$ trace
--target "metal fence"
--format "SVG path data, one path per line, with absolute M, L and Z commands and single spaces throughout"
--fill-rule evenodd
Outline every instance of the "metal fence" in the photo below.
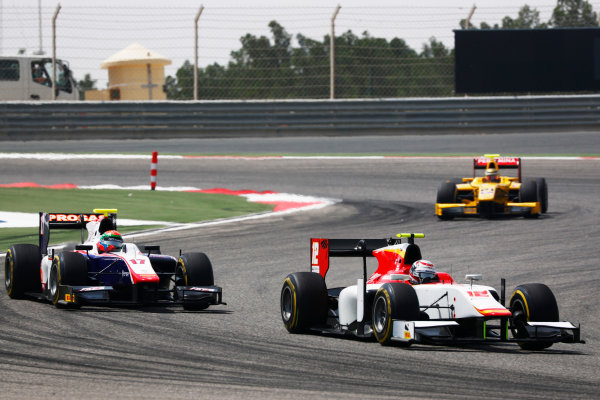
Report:
M 61 139 L 90 139 L 95 134 L 118 138 L 193 137 L 269 136 L 286 135 L 348 135 L 471 132 L 537 131 L 555 129 L 600 129 L 600 95 L 583 95 L 579 96 L 545 96 L 454 98 L 355 100 L 226 101 L 104 102 L 0 102 L 0 140 Z
M 552 27 L 597 26 L 597 16 L 592 10 L 564 13 L 564 21 L 554 18 L 557 0 L 538 1 L 535 7 L 494 3 L 473 5 L 472 1 L 441 2 L 436 0 L 380 5 L 369 3 L 343 4 L 341 8 L 322 2 L 243 2 L 236 4 L 212 4 L 202 8 L 199 1 L 183 0 L 169 3 L 107 0 L 100 2 L 65 1 L 58 14 L 56 3 L 31 0 L 5 2 L 0 9 L 0 55 L 52 53 L 50 46 L 53 36 L 51 28 L 56 19 L 56 57 L 69 62 L 80 89 L 122 89 L 140 86 L 139 82 L 109 82 L 107 69 L 102 67 L 103 62 L 135 43 L 172 61 L 165 69 L 166 78 L 164 87 L 170 100 L 223 100 L 246 99 L 351 99 L 404 97 L 454 97 L 454 30 L 466 28 L 533 28 L 543 24 Z M 560 2 L 575 7 L 582 7 L 589 2 Z M 143 84 L 163 84 L 142 76 Z M 198 71 L 197 90 L 194 90 L 194 71 Z

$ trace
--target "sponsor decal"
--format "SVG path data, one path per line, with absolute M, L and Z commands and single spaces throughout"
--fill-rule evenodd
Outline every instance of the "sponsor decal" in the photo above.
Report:
M 485 316 L 494 316 L 498 317 L 505 316 L 510 316 L 512 315 L 509 309 L 501 308 L 480 309 L 479 309 L 475 307 L 478 312 Z
M 326 274 L 329 267 L 328 252 L 329 243 L 328 239 L 311 238 L 311 271 L 315 273 L 320 273 L 324 277 Z
M 154 273 L 150 274 L 137 274 L 138 277 L 143 280 L 149 279 L 153 280 L 159 277 L 155 274 Z
M 320 248 L 319 243 L 315 241 L 315 242 L 312 243 L 312 266 L 314 271 L 315 267 L 318 269 L 319 262 L 318 261 L 319 250 Z
M 106 290 L 106 287 L 102 286 L 98 287 L 88 287 L 82 288 L 77 291 L 81 292 L 96 291 L 102 290 Z
M 480 192 L 482 196 L 489 195 L 493 195 L 494 193 L 494 187 L 490 186 L 485 186 L 480 189 Z
M 186 290 L 196 291 L 209 292 L 215 292 L 218 290 L 210 288 L 195 287 L 191 287 Z
M 411 339 L 410 329 L 408 324 L 405 323 L 404 326 L 404 339 Z
M 486 291 L 467 291 L 467 294 L 471 297 L 489 297 L 489 293 Z
M 65 294 L 65 301 L 68 302 L 72 302 L 71 295 L 69 294 Z
M 80 222 L 80 215 L 83 215 L 84 222 L 98 221 L 104 218 L 104 215 L 88 214 L 74 214 L 72 213 L 68 214 L 54 213 L 50 213 L 49 218 L 50 222 Z
M 494 159 L 497 163 L 499 167 L 504 166 L 517 166 L 518 164 L 518 158 L 514 157 L 495 157 Z M 486 167 L 489 161 L 489 158 L 482 158 L 482 157 L 476 159 L 476 165 L 479 167 Z

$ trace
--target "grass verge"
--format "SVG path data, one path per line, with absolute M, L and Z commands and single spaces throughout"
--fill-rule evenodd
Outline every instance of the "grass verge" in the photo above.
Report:
M 117 208 L 119 218 L 184 223 L 204 221 L 273 210 L 273 205 L 247 202 L 245 198 L 237 196 L 201 193 L 121 190 L 71 189 L 62 190 L 41 188 L 0 188 L 0 210 L 4 211 L 36 213 L 40 211 L 57 212 L 90 212 L 95 208 Z M 0 248 L 2 252 L 11 245 L 17 243 L 38 243 L 37 228 L 0 228 Z M 54 231 L 52 235 L 52 242 L 59 243 L 71 239 L 62 239 L 61 233 L 71 234 L 75 232 Z M 123 233 L 150 228 L 119 226 L 119 230 Z M 74 240 L 80 240 L 80 234 L 76 233 Z

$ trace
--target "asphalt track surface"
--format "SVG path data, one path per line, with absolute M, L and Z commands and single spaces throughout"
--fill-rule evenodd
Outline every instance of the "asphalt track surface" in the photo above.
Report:
M 415 135 L 383 136 L 359 136 L 345 137 L 333 136 L 287 137 L 204 139 L 199 140 L 189 139 L 123 140 L 107 140 L 100 137 L 96 140 L 80 140 L 52 141 L 52 135 L 48 133 L 48 141 L 0 141 L 0 152 L 30 152 L 34 151 L 63 152 L 97 152 L 106 153 L 115 152 L 140 153 L 147 154 L 155 150 L 162 154 L 170 153 L 183 154 L 270 154 L 293 153 L 311 154 L 370 153 L 419 154 L 480 154 L 491 151 L 502 154 L 517 153 L 521 155 L 534 154 L 600 154 L 600 140 L 597 132 L 585 131 L 532 133 L 479 134 Z
M 234 159 L 201 158 L 177 160 L 159 160 L 159 186 L 224 187 L 230 189 L 271 190 L 343 199 L 341 203 L 315 211 L 178 232 L 138 240 L 138 244 L 160 244 L 163 252 L 171 255 L 183 251 L 205 251 L 213 262 L 216 284 L 222 286 L 227 306 L 212 307 L 204 312 L 186 312 L 178 308 L 158 309 L 83 308 L 79 310 L 61 310 L 40 301 L 0 299 L 0 376 L 4 398 L 235 398 L 258 399 L 307 398 L 339 399 L 368 398 L 599 398 L 597 374 L 600 370 L 599 331 L 600 278 L 598 245 L 600 241 L 599 160 L 525 160 L 522 175 L 546 177 L 549 188 L 549 212 L 539 219 L 469 219 L 439 222 L 432 212 L 437 187 L 443 179 L 470 175 L 471 162 L 464 159 Z M 523 351 L 513 344 L 455 347 L 415 345 L 409 348 L 383 347 L 375 342 L 318 335 L 291 335 L 283 328 L 279 308 L 280 287 L 287 273 L 309 270 L 309 237 L 384 238 L 399 232 L 425 232 L 421 247 L 424 257 L 435 262 L 438 269 L 448 271 L 459 281 L 467 273 L 483 273 L 483 283 L 499 288 L 501 277 L 507 278 L 507 298 L 518 283 L 543 282 L 552 288 L 559 304 L 561 319 L 581 324 L 585 344 L 557 344 L 542 352 Z M 136 185 L 149 179 L 148 160 L 79 160 L 49 161 L 0 159 L 0 183 L 17 182 Z M 330 285 L 353 284 L 360 273 L 360 263 L 333 266 L 328 277 Z M 593 136 L 586 152 L 563 145 L 554 148 L 554 153 L 599 153 L 597 136 Z M 497 150 L 480 143 L 471 145 L 475 154 Z M 528 143 L 538 142 L 540 136 L 522 135 Z M 49 144 L 45 151 L 57 151 L 62 142 Z M 439 136 L 436 140 L 442 148 L 448 137 Z M 516 151 L 523 144 L 515 143 L 505 150 Z M 157 142 L 140 142 L 140 146 L 153 147 Z M 185 154 L 187 147 L 171 151 Z

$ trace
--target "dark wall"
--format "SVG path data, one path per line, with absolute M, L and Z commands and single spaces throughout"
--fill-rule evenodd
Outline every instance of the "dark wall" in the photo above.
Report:
M 455 30 L 455 88 L 457 93 L 515 93 L 600 91 L 600 28 L 574 28 L 566 29 Z

